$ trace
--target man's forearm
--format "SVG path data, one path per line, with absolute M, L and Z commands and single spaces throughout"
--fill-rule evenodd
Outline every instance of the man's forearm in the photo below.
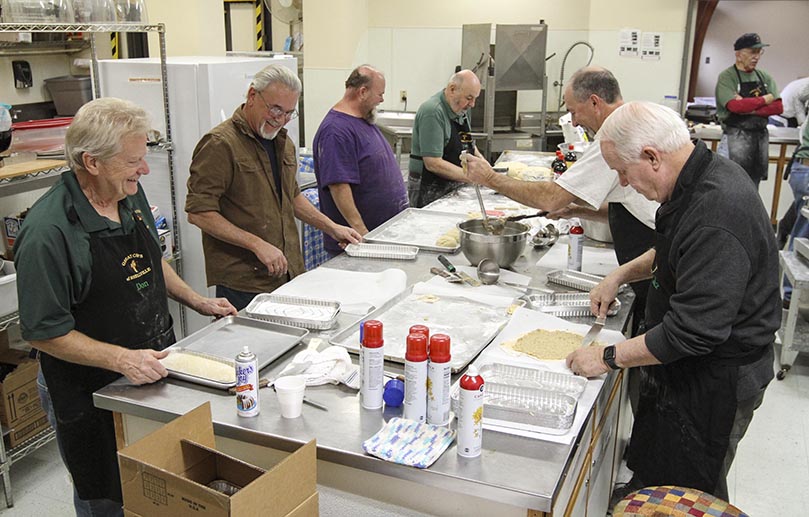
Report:
M 300 220 L 305 223 L 329 234 L 331 234 L 335 224 L 332 220 L 316 209 L 306 197 L 302 194 L 298 194 L 293 200 L 293 207 L 295 216 Z
M 445 179 L 446 179 L 458 182 L 468 183 L 469 181 L 464 173 L 462 168 L 451 163 L 439 157 L 423 157 L 424 167 L 433 173 Z
M 113 371 L 117 371 L 118 358 L 125 349 L 120 346 L 95 340 L 84 334 L 75 330 L 72 330 L 65 335 L 47 340 L 31 340 L 31 346 L 47 354 L 67 362 L 105 369 Z
M 500 193 L 522 204 L 543 210 L 550 211 L 560 210 L 578 199 L 578 198 L 555 183 L 550 181 L 530 182 L 515 179 L 503 174 L 497 174 L 492 176 L 488 186 Z
M 655 249 L 653 248 L 631 261 L 624 264 L 609 274 L 621 283 L 628 283 L 635 282 L 651 278 L 653 274 L 652 270 L 656 253 Z
M 162 262 L 162 269 L 168 296 L 172 299 L 186 306 L 196 310 L 203 297 L 192 289 L 176 272 L 164 259 Z
M 345 183 L 333 184 L 328 187 L 336 205 L 341 214 L 348 224 L 355 230 L 362 235 L 368 234 L 368 230 L 355 204 L 352 190 L 350 185 Z
M 617 365 L 623 368 L 654 365 L 661 364 L 659 360 L 650 352 L 645 342 L 645 333 L 616 345 L 616 354 L 615 361 Z

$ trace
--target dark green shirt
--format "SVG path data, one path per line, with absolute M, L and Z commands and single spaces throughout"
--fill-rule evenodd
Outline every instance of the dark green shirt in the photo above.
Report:
M 467 114 L 464 110 L 459 116 L 453 112 L 446 100 L 443 89 L 431 97 L 420 106 L 414 121 L 411 149 L 411 154 L 422 157 L 443 157 L 444 149 L 449 141 L 451 133 L 451 120 L 466 126 Z M 409 164 L 409 170 L 415 172 L 421 172 L 423 168 L 423 160 L 410 159 Z
M 746 72 L 739 70 L 737 75 L 737 70 L 735 64 L 720 73 L 715 90 L 716 106 L 717 110 L 716 114 L 719 121 L 723 123 L 729 117 L 731 112 L 726 107 L 728 102 L 734 99 L 740 86 L 739 77 L 744 82 L 759 82 L 759 74 L 763 79 L 767 87 L 767 91 L 773 95 L 774 99 L 779 99 L 780 97 L 776 84 L 772 76 L 763 70 L 757 69 L 752 72 Z
M 138 186 L 138 193 L 119 202 L 120 224 L 99 215 L 81 190 L 74 172 L 69 171 L 62 174 L 61 179 L 33 205 L 23 223 L 14 250 L 22 338 L 29 341 L 49 339 L 62 336 L 74 329 L 74 320 L 71 309 L 85 299 L 90 288 L 92 264 L 90 249 L 90 235 L 97 235 L 101 237 L 130 234 L 137 228 L 131 212 L 140 212 L 156 242 L 157 235 L 149 205 L 141 186 Z

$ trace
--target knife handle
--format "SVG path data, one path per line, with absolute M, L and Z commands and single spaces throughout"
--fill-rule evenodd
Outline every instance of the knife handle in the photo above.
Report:
M 444 255 L 440 254 L 437 256 L 438 260 L 449 272 L 453 273 L 457 272 L 455 267 Z

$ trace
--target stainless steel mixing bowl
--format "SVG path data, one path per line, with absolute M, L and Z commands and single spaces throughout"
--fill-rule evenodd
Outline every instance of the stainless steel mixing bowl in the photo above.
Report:
M 472 219 L 459 224 L 460 236 L 460 246 L 463 253 L 472 265 L 477 265 L 485 258 L 493 260 L 501 267 L 510 267 L 524 251 L 529 233 L 529 226 L 520 222 L 506 221 L 502 230 L 495 235 L 488 233 L 484 227 L 482 219 Z

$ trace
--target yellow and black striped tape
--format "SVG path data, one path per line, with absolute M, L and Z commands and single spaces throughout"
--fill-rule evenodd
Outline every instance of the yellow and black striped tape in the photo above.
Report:
M 263 32 L 263 0 L 255 0 L 255 11 L 256 45 L 255 50 L 260 51 L 264 49 Z
M 119 33 L 115 32 L 110 33 L 111 56 L 114 60 L 119 58 Z

